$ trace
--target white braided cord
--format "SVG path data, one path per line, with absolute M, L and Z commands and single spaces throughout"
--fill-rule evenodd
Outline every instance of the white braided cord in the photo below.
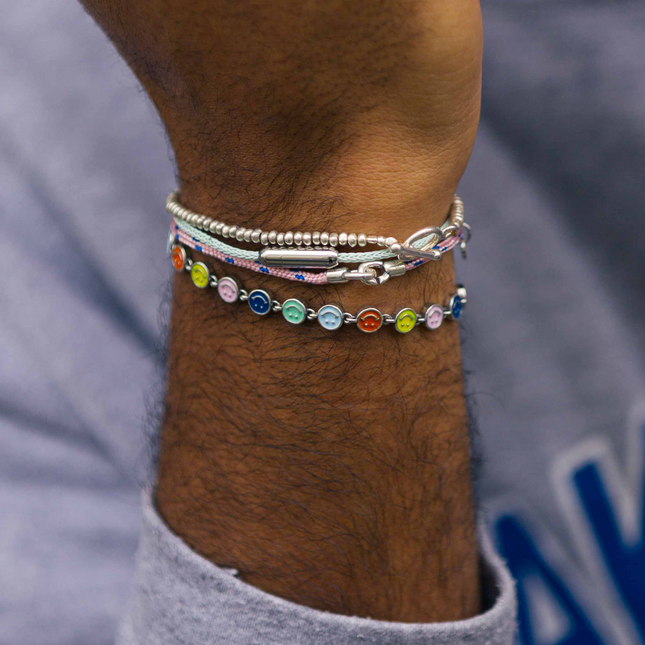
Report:
M 217 250 L 233 258 L 256 261 L 258 261 L 260 256 L 259 252 L 242 249 L 228 245 L 228 244 L 179 219 L 175 219 L 176 226 L 196 240 L 209 247 Z M 380 250 L 369 252 L 338 253 L 338 262 L 342 264 L 354 263 L 358 263 L 388 259 L 397 256 L 391 250 Z M 413 246 L 417 248 L 422 248 L 432 238 L 434 234 L 430 234 L 424 238 L 415 242 Z

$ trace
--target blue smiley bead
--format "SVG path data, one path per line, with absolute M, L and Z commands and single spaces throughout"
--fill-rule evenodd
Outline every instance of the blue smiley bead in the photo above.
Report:
M 253 312 L 259 315 L 266 315 L 270 313 L 272 308 L 272 299 L 269 293 L 261 289 L 255 289 L 249 293 L 248 300 L 249 306 Z
M 461 316 L 462 310 L 462 301 L 460 295 L 456 295 L 451 298 L 450 305 L 450 314 L 453 320 L 457 320 Z
M 342 326 L 344 319 L 342 310 L 338 307 L 334 305 L 323 305 L 318 311 L 317 319 L 319 323 L 324 329 L 333 331 L 338 329 Z

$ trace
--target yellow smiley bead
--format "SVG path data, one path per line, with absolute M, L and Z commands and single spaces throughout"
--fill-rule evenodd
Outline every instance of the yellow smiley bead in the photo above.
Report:
M 417 321 L 417 314 L 412 308 L 405 308 L 398 312 L 395 321 L 395 327 L 397 331 L 403 334 L 409 333 L 411 331 L 415 328 Z
M 209 284 L 210 274 L 208 267 L 204 263 L 200 262 L 196 262 L 192 265 L 190 273 L 193 282 L 198 288 L 202 289 L 206 288 Z

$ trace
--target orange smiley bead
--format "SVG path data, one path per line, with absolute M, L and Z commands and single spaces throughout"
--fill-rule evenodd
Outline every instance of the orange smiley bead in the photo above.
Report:
M 185 249 L 179 245 L 173 245 L 171 252 L 171 256 L 172 264 L 175 270 L 179 272 L 183 271 L 185 267 L 187 256 Z
M 382 326 L 383 318 L 381 313 L 378 309 L 372 308 L 367 308 L 360 312 L 357 317 L 357 325 L 362 332 L 369 333 L 375 332 Z

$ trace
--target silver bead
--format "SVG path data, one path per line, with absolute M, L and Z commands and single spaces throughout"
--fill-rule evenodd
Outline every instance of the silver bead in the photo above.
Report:
M 195 213 L 192 213 L 190 217 L 190 224 L 192 225 L 196 225 L 198 218 L 199 220 L 199 215 Z
M 277 240 L 278 234 L 275 230 L 273 230 L 268 233 L 268 240 L 271 245 L 275 244 Z
M 277 233 L 276 237 L 276 241 L 279 246 L 284 246 L 284 233 L 280 232 L 282 233 Z M 269 240 L 271 243 L 271 235 L 269 235 Z
M 377 243 L 380 246 L 384 246 L 385 244 L 385 237 L 383 236 L 378 236 Z
M 228 225 L 224 225 L 221 231 L 221 233 L 222 237 L 227 238 L 229 235 L 230 226 Z
M 304 232 L 302 238 L 303 244 L 307 246 L 310 246 L 312 242 L 312 237 L 311 233 L 307 232 Z
M 216 226 L 216 234 L 219 236 L 223 236 L 223 230 L 224 226 L 225 226 L 223 222 L 218 222 Z
M 357 235 L 352 233 L 347 236 L 347 242 L 350 247 L 355 247 L 357 243 Z
M 266 232 L 262 232 L 260 236 L 260 243 L 265 246 L 269 244 L 269 234 Z
M 338 235 L 335 233 L 333 233 L 329 235 L 329 244 L 332 246 L 337 246 L 338 244 Z
M 196 220 L 195 222 L 195 226 L 199 228 L 201 228 L 203 223 L 205 219 L 205 216 L 203 215 L 199 215 Z
M 217 220 L 214 220 L 210 223 L 209 228 L 209 232 L 213 234 L 215 234 L 217 230 L 217 227 L 219 223 Z
M 367 236 L 367 243 L 371 245 L 378 244 L 378 237 L 373 235 L 369 235 L 371 236 Z
M 366 246 L 367 240 L 366 235 L 364 234 L 359 234 L 357 239 L 358 243 L 358 245 L 362 247 Z
M 319 245 L 321 242 L 321 236 L 320 232 L 314 232 L 312 236 L 312 240 L 314 245 Z
M 246 229 L 243 236 L 243 240 L 246 242 L 251 242 L 251 236 L 253 231 L 249 230 L 251 229 Z
M 299 231 L 294 234 L 294 243 L 297 245 L 301 245 L 303 240 L 303 237 L 302 232 Z
M 228 236 L 231 238 L 235 238 L 238 228 L 236 225 L 231 225 L 228 232 Z
M 246 231 L 246 229 L 242 227 L 238 229 L 236 233 L 236 240 L 239 241 L 243 241 Z
M 323 246 L 327 246 L 329 243 L 329 234 L 326 232 L 322 232 L 320 235 L 320 242 Z
M 292 245 L 294 240 L 294 236 L 292 232 L 290 231 L 284 234 L 284 241 L 286 245 Z
M 212 222 L 212 218 L 205 218 L 202 223 L 201 225 L 203 230 L 206 231 L 210 230 L 210 226 Z
M 255 230 L 251 232 L 250 239 L 253 243 L 257 243 L 256 244 L 260 242 L 262 233 L 261 229 L 255 229 Z
M 338 241 L 339 245 L 343 246 L 347 244 L 348 240 L 348 236 L 347 234 L 343 232 L 338 237 Z

